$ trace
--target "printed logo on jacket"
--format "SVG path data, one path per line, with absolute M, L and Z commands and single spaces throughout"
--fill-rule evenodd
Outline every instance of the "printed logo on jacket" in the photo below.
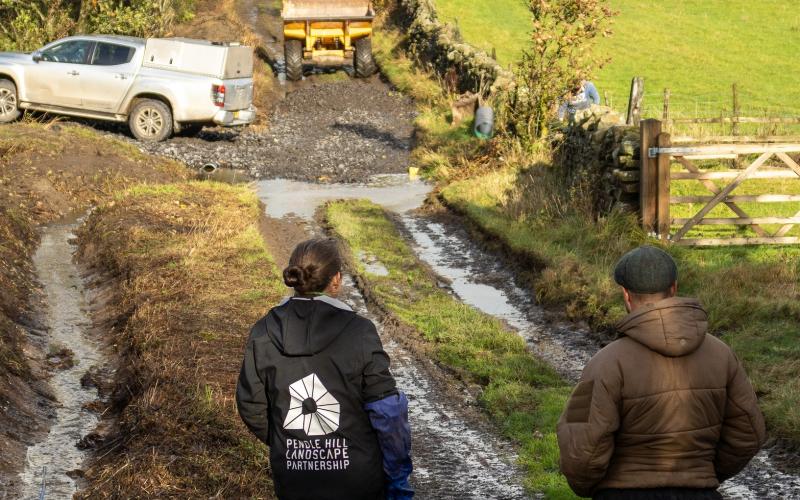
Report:
M 339 428 L 340 416 L 340 404 L 328 391 L 317 375 L 313 373 L 289 385 L 290 405 L 283 426 L 285 430 L 301 431 L 311 439 L 299 439 L 287 438 L 286 447 L 286 458 L 287 470 L 310 471 L 314 470 L 325 471 L 346 470 L 350 464 L 347 441 L 342 438 L 314 438 L 332 434 Z

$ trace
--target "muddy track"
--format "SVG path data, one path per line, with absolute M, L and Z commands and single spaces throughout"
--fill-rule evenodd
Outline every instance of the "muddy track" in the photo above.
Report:
M 261 110 L 268 118 L 269 125 L 265 131 L 253 126 L 242 131 L 207 127 L 197 138 L 175 137 L 163 143 L 151 144 L 136 144 L 144 151 L 177 159 L 197 168 L 211 162 L 223 167 L 245 170 L 255 177 L 325 182 L 361 182 L 376 174 L 399 173 L 405 171 L 413 144 L 415 109 L 413 101 L 397 92 L 378 75 L 365 79 L 350 78 L 343 70 L 332 74 L 310 74 L 302 82 L 288 82 L 283 88 L 276 80 L 271 84 L 279 89 L 270 105 L 271 109 Z M 262 40 L 258 53 L 267 60 L 282 59 L 282 27 L 279 10 L 270 2 L 251 0 L 239 0 L 239 15 Z
M 38 279 L 44 288 L 46 328 L 47 364 L 51 373 L 49 383 L 57 407 L 50 419 L 50 431 L 44 439 L 29 447 L 27 451 L 24 470 L 20 475 L 22 498 L 38 498 L 44 489 L 47 498 L 67 498 L 77 491 L 84 461 L 88 453 L 78 443 L 94 429 L 100 418 L 91 406 L 98 398 L 97 389 L 86 385 L 85 377 L 89 370 L 103 364 L 103 356 L 98 341 L 88 334 L 91 324 L 87 312 L 87 300 L 84 294 L 84 280 L 72 259 L 73 247 L 71 241 L 77 222 L 47 225 L 42 231 L 42 240 L 34 259 Z
M 508 499 L 527 498 L 522 486 L 513 445 L 498 436 L 477 405 L 470 389 L 457 382 L 446 372 L 409 346 L 407 333 L 390 321 L 381 321 L 380 312 L 371 310 L 351 277 L 347 277 L 342 298 L 358 312 L 374 321 L 378 327 L 386 349 L 392 360 L 392 371 L 400 388 L 409 396 L 415 470 L 412 480 L 419 499 Z M 396 182 L 375 186 L 327 186 L 295 183 L 290 190 L 306 202 L 295 204 L 293 210 L 282 196 L 287 190 L 280 182 L 261 181 L 258 194 L 267 206 L 267 215 L 262 230 L 269 248 L 279 266 L 284 266 L 295 243 L 321 230 L 314 222 L 314 210 L 327 200 L 348 197 L 370 196 L 376 200 L 382 200 L 401 212 L 418 206 L 426 196 L 417 183 Z

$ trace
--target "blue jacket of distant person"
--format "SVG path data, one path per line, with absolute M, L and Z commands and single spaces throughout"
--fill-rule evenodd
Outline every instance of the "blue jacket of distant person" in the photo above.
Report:
M 592 104 L 596 105 L 600 105 L 600 96 L 596 87 L 592 82 L 584 81 L 578 91 L 573 93 L 570 97 L 563 101 L 558 110 L 558 119 L 563 120 L 566 118 L 572 119 L 578 111 L 590 108 Z

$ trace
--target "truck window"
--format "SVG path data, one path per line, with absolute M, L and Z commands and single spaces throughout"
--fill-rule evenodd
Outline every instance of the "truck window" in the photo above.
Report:
M 62 43 L 49 48 L 42 52 L 42 57 L 44 61 L 73 64 L 87 64 L 89 55 L 93 46 L 94 42 L 83 40 L 75 40 Z
M 135 53 L 135 49 L 131 47 L 107 43 L 102 42 L 98 42 L 94 52 L 91 65 L 110 66 L 126 64 L 131 61 Z

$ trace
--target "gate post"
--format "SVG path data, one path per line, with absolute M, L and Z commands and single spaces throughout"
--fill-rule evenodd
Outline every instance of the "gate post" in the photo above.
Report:
M 649 153 L 650 148 L 658 146 L 658 138 L 662 130 L 662 123 L 655 119 L 648 119 L 641 122 L 640 127 L 641 146 L 640 151 L 641 160 L 640 173 L 640 200 L 642 227 L 648 234 L 656 232 L 658 198 L 658 158 L 650 158 Z
M 659 154 L 657 158 L 657 213 L 656 217 L 658 230 L 658 234 L 661 240 L 666 241 L 669 239 L 671 227 L 670 206 L 670 182 L 671 178 L 670 174 L 671 158 L 671 154 Z M 658 137 L 658 148 L 666 148 L 671 146 L 671 136 L 667 133 L 661 133 Z

